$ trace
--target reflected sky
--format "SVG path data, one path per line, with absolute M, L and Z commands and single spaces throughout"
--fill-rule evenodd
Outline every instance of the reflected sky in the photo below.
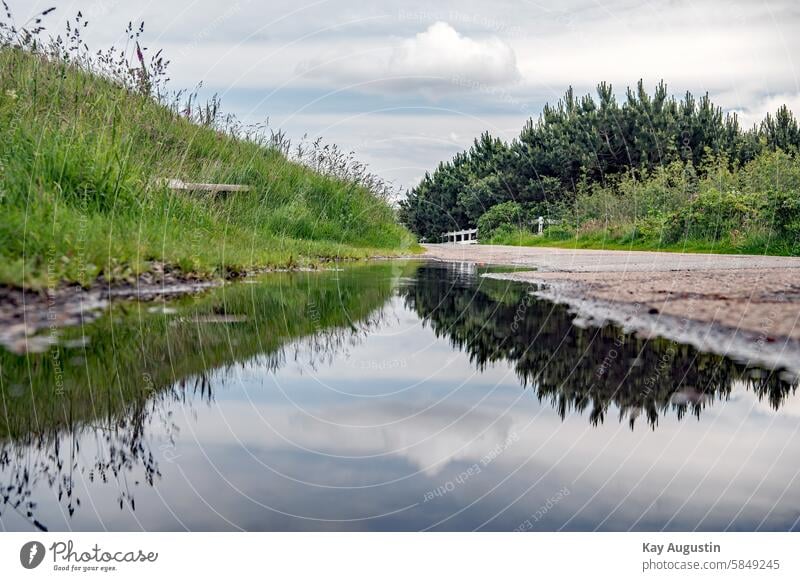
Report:
M 0 515 L 5 530 L 223 530 L 795 530 L 800 516 L 798 472 L 800 411 L 793 386 L 768 373 L 668 342 L 627 337 L 617 329 L 579 329 L 563 308 L 532 300 L 523 285 L 480 278 L 472 267 L 406 263 L 368 271 L 286 276 L 281 281 L 249 286 L 246 297 L 270 292 L 286 301 L 278 313 L 264 313 L 262 301 L 243 301 L 253 321 L 305 312 L 313 325 L 277 340 L 277 327 L 255 342 L 264 348 L 250 349 L 246 338 L 268 331 L 263 324 L 237 335 L 236 323 L 215 325 L 228 342 L 229 361 L 209 368 L 202 367 L 125 405 L 66 424 L 14 432 L 3 440 L 0 482 L 4 491 L 28 471 L 23 494 L 12 489 Z M 204 298 L 215 311 L 237 308 L 230 294 Z M 361 289 L 375 300 L 349 302 L 349 289 Z M 3 389 L 25 380 L 11 377 L 5 358 Z M 198 306 L 187 300 L 176 306 L 174 317 Z M 324 307 L 330 288 L 340 300 Z M 95 350 L 103 340 L 98 326 Z M 516 312 L 526 321 L 513 325 Z M 127 370 L 134 363 L 117 359 Z M 141 332 L 165 332 L 159 326 Z M 347 313 L 338 318 L 326 309 Z

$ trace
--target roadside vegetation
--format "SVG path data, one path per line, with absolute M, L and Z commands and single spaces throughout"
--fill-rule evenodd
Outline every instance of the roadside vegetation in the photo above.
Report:
M 640 82 L 636 91 L 628 90 L 626 102 L 618 104 L 608 84 L 598 86 L 599 103 L 589 96 L 577 99 L 570 90 L 555 107 L 547 106 L 538 121 L 529 121 L 518 138 L 509 144 L 484 133 L 467 152 L 461 153 L 426 176 L 402 204 L 401 217 L 411 229 L 429 241 L 438 241 L 442 232 L 478 226 L 481 243 L 591 248 L 638 249 L 739 253 L 799 254 L 800 250 L 800 162 L 796 156 L 800 142 L 800 127 L 790 110 L 784 106 L 751 129 L 742 131 L 735 114 L 726 115 L 705 96 L 698 101 L 688 93 L 680 102 L 669 96 L 663 83 L 649 96 Z M 547 219 L 544 235 L 538 235 L 538 216 Z
M 493 207 L 478 222 L 483 242 L 531 246 L 540 245 L 585 248 L 630 249 L 757 254 L 792 255 L 800 254 L 800 161 L 781 151 L 765 151 L 742 167 L 731 167 L 727 158 L 714 158 L 698 173 L 691 164 L 675 162 L 638 179 L 626 175 L 610 184 L 581 188 L 571 203 L 550 207 L 548 212 L 557 222 L 547 225 L 542 236 L 535 234 L 537 215 L 527 214 L 519 203 L 509 202 Z
M 362 258 L 408 251 L 414 239 L 397 221 L 389 199 L 392 189 L 348 154 L 320 142 L 293 145 L 280 133 L 263 126 L 246 126 L 221 111 L 218 98 L 199 104 L 196 94 L 167 91 L 167 60 L 160 52 L 153 54 L 139 44 L 143 26 L 129 26 L 127 46 L 92 53 L 80 37 L 87 23 L 80 14 L 68 23 L 64 35 L 47 35 L 41 23 L 53 10 L 46 10 L 24 25 L 16 25 L 8 8 L 0 25 L 0 271 L 0 283 L 40 288 L 70 281 L 88 285 L 100 277 L 110 281 L 131 280 L 158 262 L 197 276 L 224 276 L 267 267 L 290 267 L 339 258 Z M 170 191 L 164 180 L 249 185 L 249 192 L 209 194 Z

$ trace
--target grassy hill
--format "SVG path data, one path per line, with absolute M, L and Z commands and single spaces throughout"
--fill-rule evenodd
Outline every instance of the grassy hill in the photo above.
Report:
M 7 44 L 0 48 L 0 268 L 0 283 L 41 288 L 63 282 L 90 283 L 100 275 L 112 280 L 128 280 L 149 269 L 156 261 L 204 276 L 217 276 L 253 268 L 302 265 L 333 258 L 361 258 L 407 251 L 414 244 L 411 235 L 396 222 L 394 212 L 387 202 L 356 181 L 324 175 L 288 159 L 281 148 L 213 123 L 198 123 L 197 116 L 166 105 L 146 92 L 138 92 L 106 75 L 99 75 L 66 58 L 56 58 Z M 251 186 L 250 192 L 225 194 L 178 193 L 167 190 L 162 178 L 176 178 L 194 182 L 245 184 Z

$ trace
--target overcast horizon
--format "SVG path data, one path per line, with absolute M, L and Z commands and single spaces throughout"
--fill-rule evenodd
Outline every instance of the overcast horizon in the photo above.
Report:
M 52 5 L 58 8 L 45 22 L 50 33 L 61 32 L 65 20 L 81 10 L 90 22 L 86 37 L 92 49 L 123 42 L 127 21 L 145 21 L 144 46 L 163 50 L 169 60 L 173 88 L 191 88 L 202 80 L 205 94 L 220 93 L 224 109 L 251 123 L 269 118 L 271 127 L 284 130 L 294 139 L 319 136 L 355 153 L 377 173 L 403 187 L 411 187 L 428 171 L 467 146 L 485 129 L 508 140 L 516 136 L 529 117 L 537 117 L 546 102 L 556 102 L 571 84 L 578 94 L 592 92 L 599 81 L 611 82 L 618 96 L 642 77 L 649 91 L 663 78 L 672 94 L 709 92 L 716 104 L 739 114 L 743 126 L 749 126 L 785 102 L 796 114 L 800 108 L 800 88 L 792 55 L 800 43 L 795 32 L 800 21 L 800 7 L 789 1 L 739 2 L 632 2 L 621 0 L 605 2 L 444 2 L 434 8 L 423 2 L 382 2 L 380 6 L 341 0 L 302 3 L 234 1 L 221 7 L 209 0 L 145 2 L 132 6 L 120 1 L 9 1 L 18 22 Z

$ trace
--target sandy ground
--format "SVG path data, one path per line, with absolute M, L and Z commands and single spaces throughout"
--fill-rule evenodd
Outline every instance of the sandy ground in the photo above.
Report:
M 422 245 L 426 250 L 426 256 L 444 260 L 510 265 L 529 266 L 540 271 L 569 272 L 666 272 L 679 271 L 753 269 L 767 268 L 785 269 L 800 268 L 800 258 L 788 257 L 696 254 L 687 254 L 659 252 L 583 250 L 535 247 L 444 244 Z
M 547 290 L 541 294 L 547 298 L 572 305 L 581 315 L 602 310 L 604 317 L 642 329 L 647 319 L 649 331 L 678 339 L 677 321 L 692 322 L 695 337 L 714 329 L 718 334 L 721 330 L 735 340 L 765 350 L 781 349 L 785 355 L 794 350 L 785 347 L 800 341 L 800 258 L 615 251 L 578 250 L 472 245 L 426 245 L 426 256 L 442 260 L 529 267 L 534 270 L 503 277 L 543 284 Z

